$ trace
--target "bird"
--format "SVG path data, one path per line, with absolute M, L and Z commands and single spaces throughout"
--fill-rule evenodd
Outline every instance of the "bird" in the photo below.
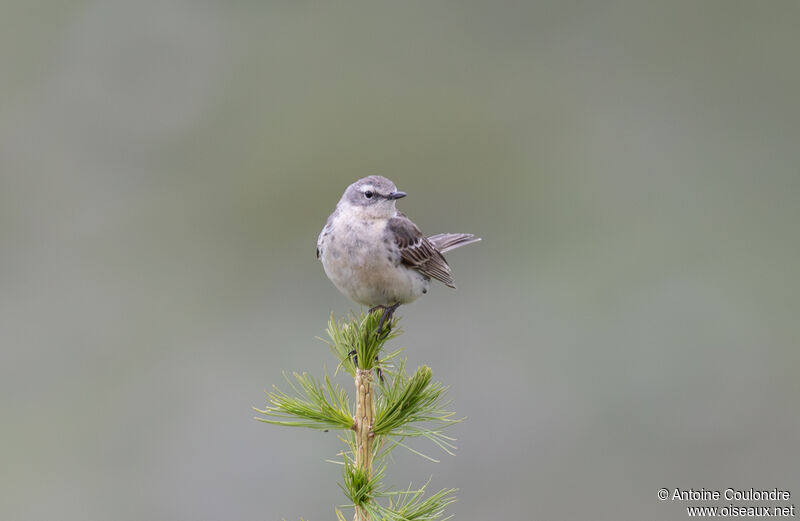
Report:
M 392 181 L 379 175 L 371 175 L 358 180 L 347 187 L 319 235 L 316 253 L 327 276 L 340 292 L 357 303 L 370 306 L 369 313 L 383 309 L 377 332 L 380 334 L 386 320 L 390 321 L 396 309 L 402 304 L 410 303 L 429 291 L 432 278 L 451 288 L 456 289 L 449 265 L 442 254 L 450 250 L 482 240 L 473 234 L 463 233 L 442 233 L 426 237 L 415 223 L 396 209 L 396 202 L 408 194 L 398 190 Z

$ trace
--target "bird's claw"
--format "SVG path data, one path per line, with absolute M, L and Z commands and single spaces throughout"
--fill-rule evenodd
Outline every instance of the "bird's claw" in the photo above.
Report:
M 370 314 L 380 309 L 383 309 L 383 313 L 379 322 L 379 325 L 376 331 L 376 335 L 380 336 L 383 331 L 384 324 L 388 321 L 388 325 L 386 333 L 387 336 L 391 328 L 391 320 L 395 311 L 399 307 L 400 303 L 395 304 L 390 306 L 379 305 L 375 306 L 369 310 Z

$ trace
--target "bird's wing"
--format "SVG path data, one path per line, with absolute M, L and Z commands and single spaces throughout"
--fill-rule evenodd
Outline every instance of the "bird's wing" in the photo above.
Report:
M 323 239 L 330 234 L 332 227 L 332 222 L 334 215 L 337 213 L 335 212 L 329 216 L 324 227 L 323 228 L 318 237 L 316 252 L 317 259 L 320 259 L 322 252 L 322 247 Z
M 403 214 L 398 213 L 398 216 L 392 218 L 388 221 L 387 230 L 399 248 L 402 262 L 412 268 L 429 277 L 439 280 L 451 288 L 456 288 L 448 265 L 444 257 L 422 233 L 416 225 Z

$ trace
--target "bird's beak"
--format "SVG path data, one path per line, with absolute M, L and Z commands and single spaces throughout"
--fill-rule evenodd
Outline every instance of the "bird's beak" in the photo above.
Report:
M 400 191 L 394 191 L 396 192 L 392 192 L 385 197 L 390 200 L 394 200 L 402 198 L 408 195 L 404 192 Z

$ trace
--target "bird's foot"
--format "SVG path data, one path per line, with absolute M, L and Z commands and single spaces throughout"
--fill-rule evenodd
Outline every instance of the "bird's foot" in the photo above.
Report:
M 348 353 L 348 358 L 352 358 L 353 363 L 356 368 L 358 368 L 358 364 L 357 351 L 353 350 Z
M 394 313 L 399 306 L 400 302 L 395 304 L 390 306 L 379 305 L 375 306 L 369 310 L 370 314 L 380 309 L 383 309 L 383 313 L 379 322 L 379 325 L 376 334 L 380 336 L 383 330 L 383 325 L 388 321 L 390 323 Z M 387 329 L 386 334 L 388 334 L 391 329 L 391 325 Z

